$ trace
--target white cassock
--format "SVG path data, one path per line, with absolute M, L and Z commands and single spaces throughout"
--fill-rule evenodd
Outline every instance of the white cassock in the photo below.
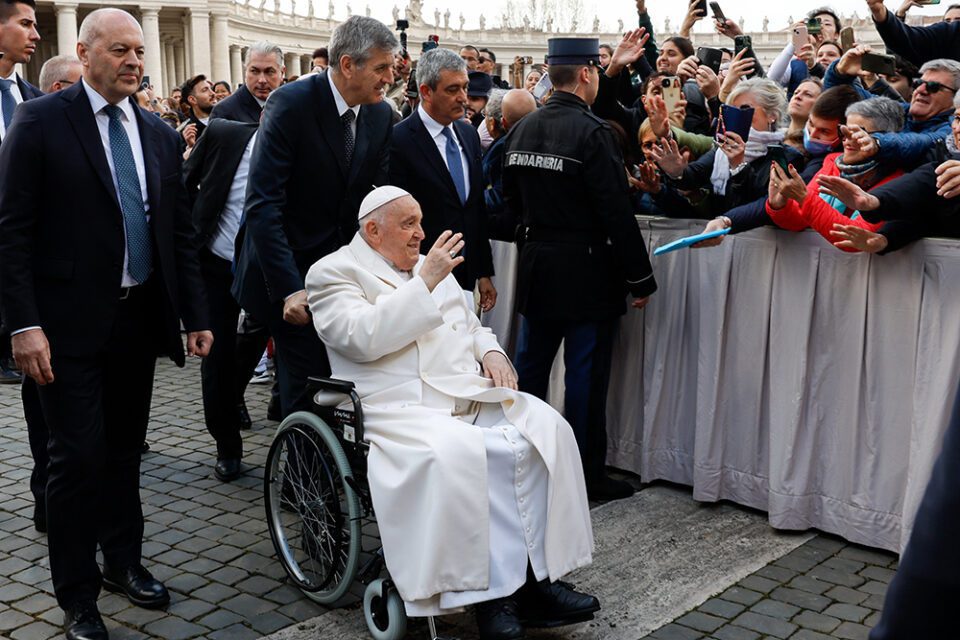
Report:
M 418 274 L 423 256 L 410 274 L 401 274 L 357 234 L 351 243 L 313 265 L 306 278 L 306 289 L 315 327 L 328 352 L 334 377 L 354 382 L 363 403 L 366 439 L 370 442 L 368 477 L 388 569 L 411 616 L 438 615 L 478 602 L 513 594 L 525 581 L 528 561 L 539 579 L 556 579 L 592 561 L 593 534 L 578 447 L 569 424 L 551 407 L 533 396 L 499 387 L 483 376 L 480 361 L 490 351 L 502 352 L 494 335 L 479 323 L 452 274 L 430 292 Z

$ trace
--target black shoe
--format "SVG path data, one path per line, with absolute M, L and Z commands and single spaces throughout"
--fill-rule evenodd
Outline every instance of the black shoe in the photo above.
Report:
M 65 633 L 67 640 L 108 640 L 108 633 L 94 601 L 82 601 L 65 611 L 64 621 Z
M 559 581 L 552 583 L 548 580 L 538 581 L 528 577 L 528 582 L 514 595 L 520 612 L 519 618 L 523 625 L 530 627 L 554 627 L 581 622 L 593 619 L 593 614 L 601 608 L 597 597 L 575 591 L 572 585 Z
M 272 396 L 267 408 L 267 419 L 272 421 L 279 422 L 283 419 L 281 412 L 279 400 L 274 396 Z
M 218 460 L 214 468 L 214 473 L 217 478 L 224 482 L 229 482 L 239 477 L 242 471 L 242 467 L 240 458 L 225 459 Z
M 141 447 L 141 455 L 143 455 L 149 452 L 150 450 L 150 446 L 148 442 L 144 441 Z
M 9 358 L 2 358 L 0 361 L 0 384 L 17 384 L 21 383 L 23 378 L 22 373 L 16 366 L 15 362 Z
M 252 428 L 252 422 L 247 408 L 245 402 L 241 401 L 237 406 L 239 418 L 239 428 L 242 430 L 248 430 Z
M 156 579 L 141 565 L 133 565 L 122 570 L 114 572 L 104 566 L 103 583 L 105 588 L 111 592 L 123 592 L 133 604 L 146 608 L 161 608 L 167 605 L 170 600 L 169 593 L 164 585 Z
M 475 607 L 480 640 L 519 640 L 525 638 L 525 630 L 519 619 L 517 603 L 511 598 L 500 598 L 479 603 Z
M 636 491 L 634 487 L 627 482 L 614 479 L 604 474 L 599 480 L 587 484 L 588 499 L 596 501 L 605 501 L 623 499 L 632 496 Z
M 45 505 L 37 503 L 34 508 L 33 519 L 35 530 L 41 533 L 47 533 L 47 521 Z

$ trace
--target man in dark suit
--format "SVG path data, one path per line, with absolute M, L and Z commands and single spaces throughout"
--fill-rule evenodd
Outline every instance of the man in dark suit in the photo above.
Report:
M 464 118 L 468 85 L 467 65 L 461 57 L 449 50 L 437 48 L 423 54 L 418 62 L 416 76 L 421 97 L 418 109 L 395 127 L 391 147 L 390 170 L 391 183 L 407 191 L 420 203 L 423 215 L 424 246 L 431 246 L 445 229 L 463 234 L 466 244 L 463 254 L 466 260 L 452 272 L 464 290 L 472 292 L 477 284 L 481 297 L 481 308 L 490 310 L 496 302 L 496 291 L 492 283 L 493 263 L 487 230 L 482 178 L 482 155 L 478 133 Z
M 241 470 L 242 440 L 240 433 L 240 416 L 236 393 L 238 373 L 236 347 L 236 336 L 240 308 L 231 293 L 236 242 L 240 229 L 251 157 L 258 125 L 218 119 L 212 121 L 184 165 L 185 184 L 188 194 L 193 200 L 193 221 L 197 230 L 201 269 L 210 308 L 211 325 L 217 339 L 209 356 L 202 362 L 201 373 L 205 422 L 208 430 L 217 443 L 217 461 L 213 471 L 221 481 L 230 481 L 239 476 Z
M 235 276 L 234 293 L 244 309 L 266 322 L 276 345 L 282 414 L 312 406 L 306 387 L 307 376 L 329 373 L 326 354 L 310 321 L 304 285 L 305 274 L 315 261 L 350 241 L 356 230 L 358 205 L 373 186 L 387 184 L 392 110 L 383 100 L 383 88 L 392 82 L 393 55 L 400 47 L 393 33 L 377 20 L 355 15 L 337 27 L 329 43 L 330 67 L 327 71 L 281 87 L 270 98 L 265 109 L 252 160 L 246 202 L 246 233 Z
M 242 122 L 258 123 L 265 103 L 270 94 L 281 85 L 284 77 L 285 69 L 282 50 L 275 44 L 265 41 L 260 41 L 250 46 L 247 51 L 244 67 L 244 84 L 232 94 L 215 105 L 210 119 L 220 118 Z
M 181 85 L 181 91 L 182 99 L 188 107 L 188 116 L 186 120 L 181 126 L 180 130 L 188 149 L 192 149 L 205 130 L 210 118 L 211 112 L 216 102 L 216 96 L 213 90 L 213 84 L 202 74 L 191 77 Z
M 0 154 L 0 276 L 3 282 L 0 305 L 13 335 L 13 354 L 25 373 L 38 383 L 43 414 L 49 427 L 49 477 L 46 494 L 50 565 L 55 595 L 65 614 L 67 639 L 100 640 L 108 637 L 95 603 L 101 586 L 124 593 L 136 605 L 158 607 L 169 602 L 169 592 L 140 565 L 143 522 L 139 493 L 140 452 L 148 422 L 156 357 L 164 352 L 182 367 L 184 356 L 179 329 L 181 318 L 187 329 L 187 352 L 206 356 L 214 338 L 208 326 L 186 195 L 182 185 L 178 135 L 131 100 L 142 79 L 144 42 L 141 28 L 133 17 L 119 9 L 101 9 L 88 14 L 80 29 L 77 52 L 83 66 L 83 81 L 63 91 L 21 104 Z M 105 559 L 102 576 L 95 559 L 98 543 Z
M 34 0 L 0 0 L 0 49 L 4 54 L 0 61 L 0 130 L 0 140 L 6 136 L 6 129 L 12 119 L 15 107 L 23 101 L 42 96 L 40 91 L 17 74 L 15 68 L 17 64 L 27 64 L 35 51 L 40 37 L 36 27 L 35 6 Z M 0 320 L 0 383 L 18 384 L 22 376 L 15 366 L 10 349 L 9 329 Z

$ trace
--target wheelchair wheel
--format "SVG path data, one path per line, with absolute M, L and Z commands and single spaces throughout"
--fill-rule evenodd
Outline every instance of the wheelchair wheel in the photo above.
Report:
M 375 640 L 400 640 L 406 635 L 407 620 L 404 605 L 396 589 L 392 587 L 388 588 L 385 602 L 383 598 L 383 579 L 377 579 L 367 586 L 364 594 L 363 605 L 364 615 L 368 629 Z
M 335 434 L 320 418 L 309 412 L 297 412 L 287 417 L 279 427 L 267 457 L 264 481 L 265 504 L 270 534 L 277 554 L 290 578 L 308 597 L 321 604 L 333 604 L 347 593 L 356 577 L 361 549 L 360 526 L 361 515 L 358 497 L 345 480 L 353 475 L 348 460 Z

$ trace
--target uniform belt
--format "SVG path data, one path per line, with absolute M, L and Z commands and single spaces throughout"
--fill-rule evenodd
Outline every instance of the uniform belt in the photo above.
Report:
M 543 228 L 532 228 L 528 227 L 525 231 L 525 237 L 528 242 L 537 242 L 562 243 L 584 245 L 602 245 L 607 243 L 607 238 L 596 233 L 580 230 L 566 230 Z

